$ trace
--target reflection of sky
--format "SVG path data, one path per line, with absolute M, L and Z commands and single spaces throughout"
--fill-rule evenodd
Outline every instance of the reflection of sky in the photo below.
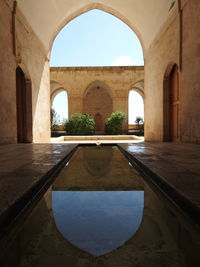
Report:
M 136 232 L 139 227 L 143 217 L 144 199 L 144 191 L 52 191 L 52 207 L 55 221 L 58 229 L 66 239 L 76 246 L 83 250 L 95 255 L 102 255 L 109 252 L 122 245 Z

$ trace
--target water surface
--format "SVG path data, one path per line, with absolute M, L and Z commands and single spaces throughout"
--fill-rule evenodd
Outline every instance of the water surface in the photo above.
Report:
M 143 179 L 116 147 L 79 147 L 71 160 L 60 173 L 52 186 L 52 190 L 49 190 L 34 211 L 30 220 L 26 225 L 26 236 L 28 240 L 28 233 L 32 233 L 22 252 L 20 262 L 20 267 L 45 267 L 65 266 L 76 267 L 123 267 L 186 267 L 185 255 L 182 249 L 183 240 L 180 234 L 180 225 L 175 216 L 168 210 Z
M 66 239 L 79 248 L 92 254 L 97 256 L 105 254 L 113 250 L 122 245 L 133 236 L 139 227 L 143 217 L 144 199 L 144 191 L 52 191 L 52 205 L 55 222 L 58 229 Z

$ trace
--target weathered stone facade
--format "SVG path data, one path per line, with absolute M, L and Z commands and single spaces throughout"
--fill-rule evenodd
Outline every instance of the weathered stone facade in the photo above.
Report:
M 32 130 L 33 142 L 47 142 L 50 138 L 50 116 L 49 109 L 50 111 L 49 88 L 50 81 L 49 74 L 49 62 L 45 51 L 40 41 L 37 37 L 24 17 L 18 9 L 15 20 L 16 22 L 15 29 L 13 29 L 12 22 L 13 1 L 3 1 L 0 2 L 0 62 L 1 60 L 0 69 L 0 78 L 1 82 L 0 87 L 0 112 L 1 110 L 0 122 L 2 126 L 0 133 L 0 143 L 13 143 L 17 142 L 16 93 L 16 69 L 18 65 L 23 71 L 27 80 L 30 81 L 32 89 L 32 123 L 33 121 Z M 16 57 L 13 53 L 13 31 L 16 30 Z
M 106 118 L 110 116 L 112 112 L 119 111 L 123 111 L 126 115 L 125 131 L 127 129 L 128 113 L 128 99 L 129 91 L 140 81 L 144 81 L 144 68 L 139 66 L 131 67 L 133 66 L 128 67 L 68 67 L 57 67 L 51 68 L 50 74 L 51 84 L 51 101 L 53 100 L 56 94 L 63 90 L 67 92 L 68 96 L 69 112 L 69 116 L 76 113 L 82 113 L 80 114 L 88 113 L 94 118 L 96 116 L 100 129 L 96 130 L 102 132 L 104 129 L 103 125 Z

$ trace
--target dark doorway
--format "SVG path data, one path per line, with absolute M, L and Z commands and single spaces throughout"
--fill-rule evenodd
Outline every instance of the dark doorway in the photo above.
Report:
M 16 97 L 17 117 L 17 142 L 19 143 L 23 143 L 32 142 L 32 105 L 31 84 L 30 80 L 26 80 L 23 72 L 21 68 L 17 66 L 16 73 Z

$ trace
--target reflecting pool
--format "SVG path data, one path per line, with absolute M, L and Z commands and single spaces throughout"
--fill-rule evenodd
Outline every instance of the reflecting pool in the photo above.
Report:
M 21 248 L 18 254 L 19 263 L 14 266 L 53 267 L 57 266 L 82 267 L 147 267 L 187 266 L 185 258 L 185 252 L 182 245 L 182 227 L 176 218 L 175 214 L 170 211 L 146 183 L 140 175 L 129 163 L 116 146 L 79 147 L 73 156 L 60 173 L 50 189 L 35 209 L 24 227 L 23 234 L 18 241 L 17 246 Z

